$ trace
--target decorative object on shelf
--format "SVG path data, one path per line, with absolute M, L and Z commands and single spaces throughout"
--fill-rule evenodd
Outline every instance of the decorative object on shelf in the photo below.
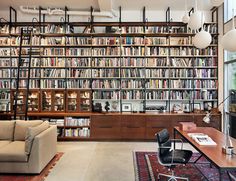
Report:
M 131 112 L 132 110 L 132 104 L 130 103 L 123 103 L 122 106 L 122 112 Z
M 190 18 L 188 13 L 187 10 L 187 0 L 185 0 L 185 13 L 183 17 L 182 18 L 182 22 L 186 24 L 188 23 Z
M 213 113 L 212 109 L 211 111 L 206 113 L 206 115 L 203 119 L 204 122 L 209 124 L 210 122 L 211 117 Z M 218 110 L 219 107 L 223 104 L 224 104 L 225 101 L 232 96 L 236 94 L 235 93 L 234 91 L 231 91 L 229 95 L 217 106 L 216 110 Z M 216 112 L 215 110 L 214 113 Z
M 162 113 L 166 111 L 166 106 L 159 105 L 155 106 L 156 105 L 149 105 L 151 106 L 146 106 L 145 109 L 145 111 L 150 112 L 154 112 L 152 111 Z
M 191 103 L 190 102 L 188 103 L 183 103 L 183 111 L 184 113 L 188 113 L 192 112 Z
M 235 41 L 236 43 L 236 32 L 234 20 L 234 9 L 231 11 L 233 11 L 232 14 L 232 30 L 228 31 L 222 38 L 222 44 L 224 49 L 231 52 L 235 52 L 236 50 Z
M 222 152 L 228 155 L 233 155 L 234 153 L 234 148 L 230 137 L 229 132 L 230 127 L 228 123 L 226 133 L 225 144 L 222 148 Z
M 105 103 L 105 107 L 104 107 L 107 113 L 110 109 L 110 106 L 109 108 L 110 104 L 107 100 Z
M 217 7 L 224 3 L 224 0 L 211 0 L 211 2 L 212 6 L 216 6 Z
M 95 103 L 95 105 L 93 105 L 93 112 L 96 112 L 101 113 L 102 111 L 102 107 L 101 103 Z
M 113 110 L 113 111 L 117 112 L 118 110 L 118 101 L 112 101 L 111 106 L 111 107 Z
M 204 101 L 203 104 L 203 110 L 206 111 L 210 111 L 213 107 L 213 103 L 215 102 L 211 101 Z
M 205 21 L 205 18 L 203 14 L 199 11 L 198 12 L 197 5 L 197 0 L 195 0 L 195 9 L 194 14 L 193 12 L 190 16 L 189 22 L 188 20 L 188 25 L 191 29 L 192 30 L 197 30 L 201 28 Z
M 183 113 L 183 111 L 182 104 L 177 104 L 177 103 L 173 105 L 172 110 L 174 113 Z

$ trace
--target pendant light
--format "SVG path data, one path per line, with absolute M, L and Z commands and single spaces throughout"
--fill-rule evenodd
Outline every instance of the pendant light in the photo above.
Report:
M 212 6 L 216 6 L 217 7 L 221 5 L 224 1 L 225 0 L 211 0 L 211 2 Z
M 236 44 L 235 46 L 236 38 L 236 31 L 234 23 L 234 9 L 231 11 L 233 12 L 232 15 L 232 30 L 228 31 L 222 38 L 222 44 L 224 49 L 231 52 L 236 52 Z
M 211 44 L 212 39 L 211 34 L 207 31 L 205 31 L 203 27 L 202 25 L 201 31 L 196 34 L 193 38 L 193 45 L 198 48 L 201 49 L 203 49 L 207 47 Z M 203 12 L 202 14 L 202 19 L 203 17 Z
M 190 17 L 188 24 L 189 27 L 193 30 L 197 30 L 201 28 L 205 21 L 205 17 L 203 16 L 202 18 L 201 12 L 197 10 L 197 0 L 195 0 L 195 9 L 194 13 L 191 14 Z
M 185 0 L 185 14 L 182 18 L 182 22 L 186 24 L 187 24 L 190 18 L 187 11 L 187 0 Z

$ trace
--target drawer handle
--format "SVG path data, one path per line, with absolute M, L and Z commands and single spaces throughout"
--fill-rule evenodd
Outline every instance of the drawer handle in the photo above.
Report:
M 112 126 L 100 126 L 102 127 L 98 127 L 101 128 L 112 128 Z
M 131 126 L 127 126 L 127 128 L 141 128 L 139 127 Z
M 163 127 L 156 126 L 152 126 L 152 128 L 161 128 Z

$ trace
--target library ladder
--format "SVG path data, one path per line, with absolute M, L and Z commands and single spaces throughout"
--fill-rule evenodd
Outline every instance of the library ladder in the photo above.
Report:
M 40 49 L 38 48 L 32 48 L 33 29 L 28 27 L 26 28 L 21 28 L 20 41 L 17 72 L 16 83 L 16 89 L 14 93 L 14 103 L 13 107 L 14 111 L 14 121 L 18 118 L 27 120 L 28 106 L 28 100 L 30 83 L 31 67 L 31 63 L 32 55 L 40 55 Z M 23 46 L 23 42 L 24 40 L 24 44 Z

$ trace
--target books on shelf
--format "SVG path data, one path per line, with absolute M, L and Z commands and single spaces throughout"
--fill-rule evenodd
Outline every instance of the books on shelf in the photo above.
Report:
M 217 145 L 215 141 L 212 140 L 212 138 L 205 134 L 201 133 L 188 133 L 189 138 L 190 137 L 200 145 L 208 146 L 212 146 Z
M 71 117 L 67 117 L 66 116 L 65 121 L 66 126 L 90 126 L 90 118 L 77 118 Z
M 74 129 L 70 128 L 69 129 L 65 129 L 65 137 L 90 137 L 90 129 L 88 128 L 78 128 Z

